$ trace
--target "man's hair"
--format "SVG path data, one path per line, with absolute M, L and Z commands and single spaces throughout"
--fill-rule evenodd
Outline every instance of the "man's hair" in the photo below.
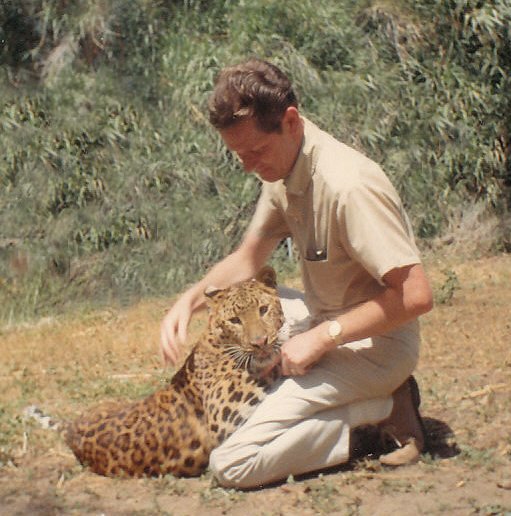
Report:
M 267 132 L 280 132 L 282 118 L 287 108 L 291 106 L 298 107 L 298 103 L 289 78 L 277 67 L 268 62 L 258 59 L 251 59 L 243 63 L 224 68 L 217 77 L 215 87 L 209 99 L 209 120 L 216 129 L 225 129 L 246 118 L 253 118 L 260 130 Z

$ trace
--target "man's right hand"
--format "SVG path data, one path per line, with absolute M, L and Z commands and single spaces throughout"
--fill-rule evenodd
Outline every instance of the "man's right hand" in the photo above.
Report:
M 180 346 L 186 341 L 188 327 L 193 311 L 193 304 L 189 295 L 184 294 L 172 307 L 167 313 L 164 318 L 161 325 L 160 342 L 160 349 L 165 364 L 171 363 L 175 366 L 181 355 L 181 350 Z
M 186 340 L 188 326 L 193 313 L 205 304 L 203 293 L 208 286 L 225 287 L 254 276 L 263 265 L 280 241 L 280 237 L 267 238 L 260 236 L 258 232 L 253 232 L 246 235 L 238 249 L 216 264 L 206 275 L 202 280 L 195 284 L 183 294 L 165 316 L 161 325 L 161 338 L 160 349 L 165 363 L 176 364 L 180 357 L 180 347 Z

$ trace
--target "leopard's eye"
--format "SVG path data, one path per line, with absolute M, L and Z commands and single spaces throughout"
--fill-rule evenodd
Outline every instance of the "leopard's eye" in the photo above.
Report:
M 241 321 L 239 317 L 233 317 L 229 319 L 229 322 L 233 324 L 237 325 L 241 324 Z
M 267 313 L 268 309 L 268 306 L 266 305 L 264 305 L 260 307 L 259 310 L 260 315 L 262 316 Z

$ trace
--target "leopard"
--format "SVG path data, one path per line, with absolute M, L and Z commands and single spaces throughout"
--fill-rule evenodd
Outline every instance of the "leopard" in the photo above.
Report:
M 165 385 L 145 398 L 116 406 L 100 407 L 87 411 L 69 424 L 62 434 L 79 462 L 98 474 L 110 477 L 156 477 L 170 474 L 176 477 L 200 476 L 208 467 L 210 453 L 246 421 L 281 375 L 280 360 L 281 334 L 285 321 L 278 293 L 275 269 L 266 265 L 255 277 L 224 288 L 209 288 L 204 292 L 208 314 L 207 325 L 181 366 Z

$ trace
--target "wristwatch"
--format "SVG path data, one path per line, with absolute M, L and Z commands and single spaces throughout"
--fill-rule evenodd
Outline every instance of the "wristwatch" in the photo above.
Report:
M 336 346 L 340 345 L 344 342 L 343 341 L 342 337 L 343 329 L 342 325 L 336 320 L 332 320 L 334 321 L 330 321 L 328 328 L 328 334 L 332 341 L 334 342 Z

